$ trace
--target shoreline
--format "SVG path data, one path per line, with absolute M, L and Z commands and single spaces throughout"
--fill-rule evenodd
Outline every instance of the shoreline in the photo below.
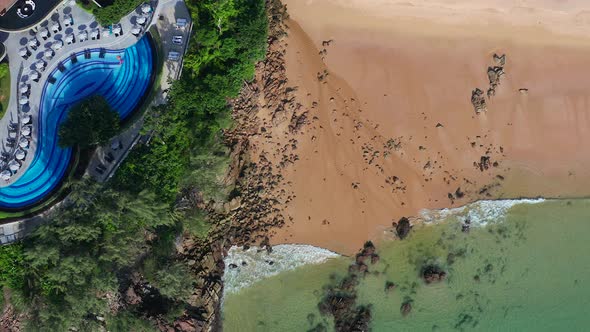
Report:
M 285 180 L 282 189 L 293 194 L 282 206 L 287 222 L 271 236 L 271 243 L 305 243 L 343 253 L 352 253 L 365 241 L 376 237 L 402 217 L 416 215 L 423 209 L 454 208 L 474 201 L 515 197 L 585 197 L 590 193 L 582 184 L 590 179 L 590 158 L 575 146 L 590 138 L 586 124 L 590 125 L 590 111 L 584 107 L 590 96 L 582 87 L 589 84 L 590 68 L 585 60 L 590 53 L 590 38 L 574 46 L 564 44 L 569 40 L 532 25 L 525 35 L 514 27 L 512 37 L 490 25 L 488 34 L 480 35 L 480 27 L 464 21 L 461 34 L 452 26 L 410 17 L 407 22 L 398 22 L 390 17 L 383 18 L 370 12 L 376 1 L 362 4 L 369 9 L 353 11 L 334 0 L 300 2 L 287 0 L 289 35 L 286 41 L 285 68 L 289 86 L 296 87 L 293 103 L 300 106 L 307 119 L 297 133 L 281 133 L 281 122 L 272 129 L 273 142 L 257 136 L 253 139 L 259 149 L 275 150 L 274 145 L 296 140 L 295 163 L 280 172 Z M 504 77 L 493 98 L 486 98 L 488 112 L 475 114 L 469 100 L 472 89 L 489 87 L 486 69 L 493 64 L 493 53 L 507 55 Z M 474 167 L 485 156 L 489 162 L 489 168 Z M 279 164 L 280 154 L 272 152 L 272 163 Z

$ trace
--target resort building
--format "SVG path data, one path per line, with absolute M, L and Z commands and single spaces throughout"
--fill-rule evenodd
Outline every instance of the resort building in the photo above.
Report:
M 7 13 L 0 18 L 0 28 L 5 36 L 0 44 L 0 61 L 4 53 L 9 66 L 10 78 L 10 95 L 8 106 L 0 120 L 0 211 L 17 216 L 39 213 L 39 206 L 47 207 L 64 199 L 59 188 L 74 173 L 81 173 L 103 182 L 110 178 L 135 144 L 141 139 L 140 129 L 143 123 L 143 113 L 154 103 L 165 103 L 167 90 L 171 81 L 179 77 L 192 26 L 188 10 L 182 0 L 165 0 L 145 2 L 114 24 L 102 26 L 91 13 L 77 5 L 75 1 L 29 0 L 6 1 L 0 0 Z M 126 129 L 104 146 L 98 147 L 90 159 L 80 164 L 77 148 L 62 148 L 58 143 L 58 130 L 71 106 L 92 95 L 101 95 L 119 115 Z M 15 218 L 0 219 L 0 233 L 4 239 L 17 239 L 2 225 L 10 222 L 10 229 L 24 233 Z

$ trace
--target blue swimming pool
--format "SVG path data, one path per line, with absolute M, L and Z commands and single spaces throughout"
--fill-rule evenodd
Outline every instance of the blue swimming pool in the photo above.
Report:
M 118 111 L 122 119 L 127 118 L 141 101 L 150 85 L 153 66 L 151 42 L 148 37 L 143 37 L 133 46 L 123 50 L 107 50 L 104 58 L 100 58 L 100 49 L 91 49 L 91 59 L 85 59 L 83 51 L 78 54 L 77 63 L 72 63 L 71 59 L 64 61 L 65 70 L 63 72 L 56 68 L 48 74 L 55 78 L 55 83 L 46 82 L 43 88 L 38 118 L 33 124 L 38 128 L 37 147 L 33 160 L 22 176 L 10 186 L 0 188 L 0 208 L 16 209 L 30 206 L 42 200 L 59 185 L 68 169 L 72 156 L 72 148 L 63 149 L 58 146 L 58 126 L 65 120 L 69 107 L 89 95 L 99 94 L 105 97 L 113 108 Z M 118 56 L 123 60 L 121 65 Z

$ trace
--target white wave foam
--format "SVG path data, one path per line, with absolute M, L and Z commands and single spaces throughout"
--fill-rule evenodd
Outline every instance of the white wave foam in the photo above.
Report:
M 261 249 L 257 247 L 252 247 L 245 251 L 240 247 L 233 247 L 228 251 L 228 255 L 224 260 L 226 266 L 223 278 L 224 284 L 224 295 L 232 293 L 237 293 L 239 290 L 250 286 L 256 282 L 268 277 L 276 275 L 284 271 L 292 270 L 298 267 L 309 264 L 317 264 L 322 263 L 329 259 L 341 256 L 331 251 L 309 245 L 277 245 L 272 247 L 272 253 L 269 254 L 265 249 Z
M 458 208 L 435 210 L 422 210 L 420 213 L 420 219 L 427 223 L 441 221 L 450 217 L 456 217 L 462 222 L 469 220 L 473 226 L 484 226 L 491 223 L 504 221 L 507 212 L 516 205 L 523 204 L 537 204 L 546 201 L 542 198 L 537 199 L 500 200 L 484 200 L 475 202 Z

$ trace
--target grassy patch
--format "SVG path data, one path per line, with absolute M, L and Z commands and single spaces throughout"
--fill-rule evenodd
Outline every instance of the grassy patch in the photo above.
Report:
M 8 106 L 10 95 L 10 73 L 8 63 L 0 63 L 0 119 L 4 114 Z

